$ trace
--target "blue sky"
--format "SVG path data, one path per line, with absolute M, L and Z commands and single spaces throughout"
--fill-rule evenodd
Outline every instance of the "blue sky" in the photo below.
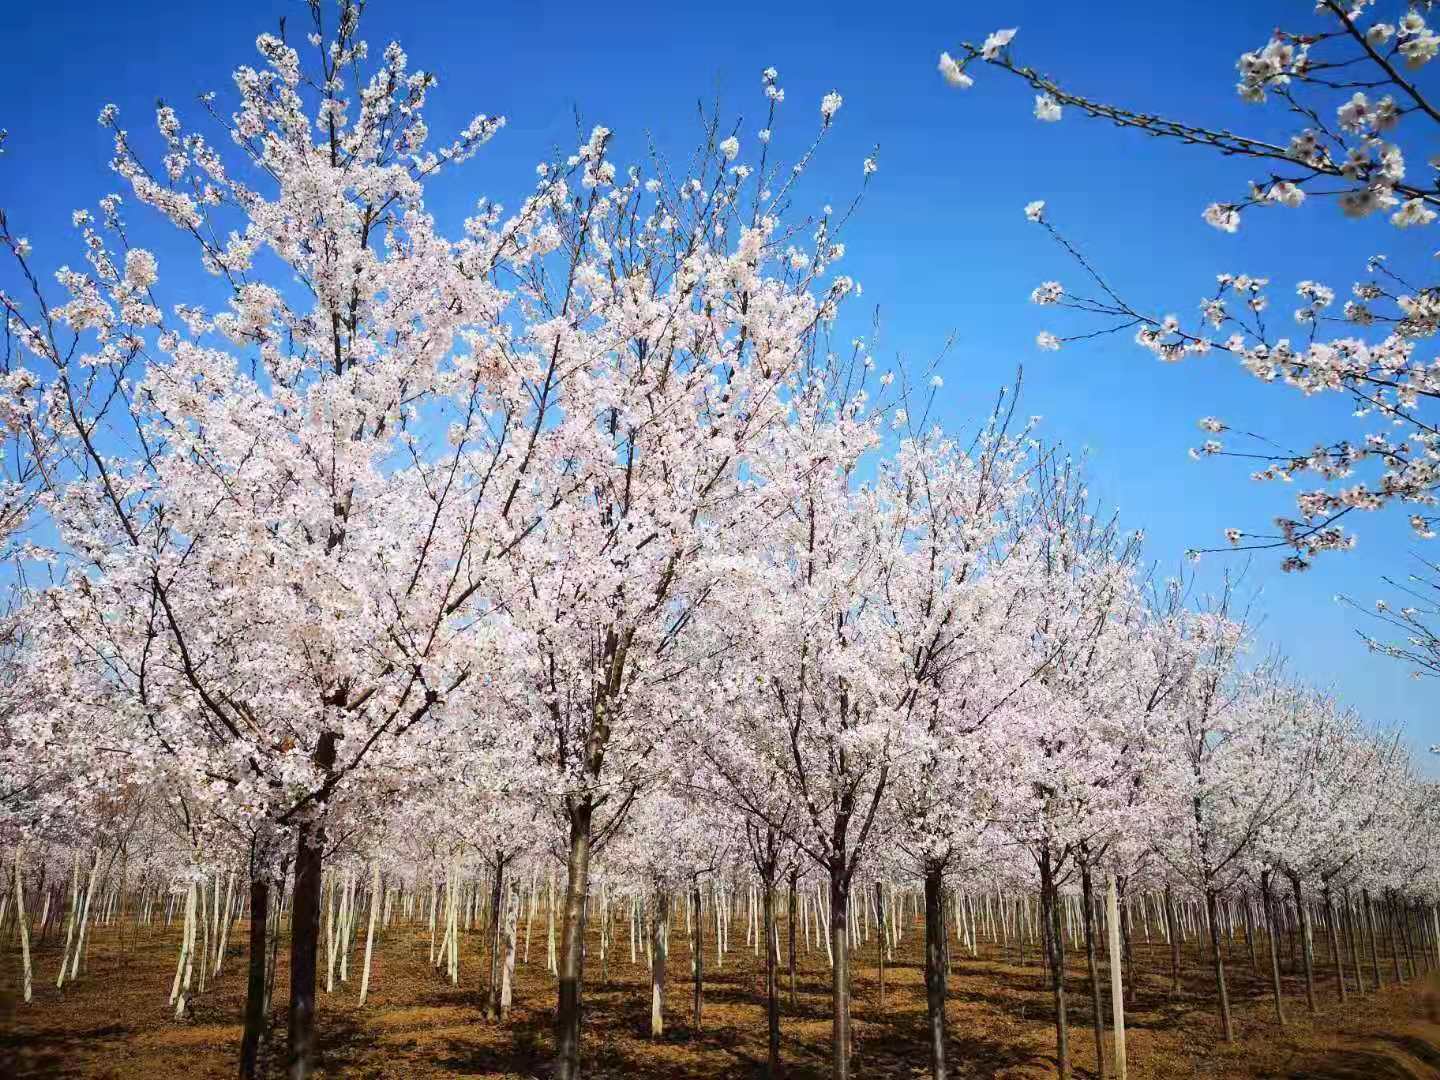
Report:
M 1348 223 L 1329 205 L 1251 215 L 1237 237 L 1218 233 L 1199 220 L 1207 202 L 1239 196 L 1255 169 L 1190 148 L 1137 137 L 1069 115 L 1057 125 L 1030 119 L 1031 95 L 1017 81 L 983 69 L 969 92 L 950 90 L 934 72 L 938 50 L 1017 25 L 1016 54 L 1079 92 L 1216 126 L 1275 136 L 1289 129 L 1275 112 L 1243 105 L 1233 91 L 1235 57 L 1300 10 L 1287 3 L 1057 5 L 1039 2 L 903 5 L 671 5 L 453 4 L 433 0 L 375 1 L 366 13 L 363 36 L 376 48 L 398 39 L 415 65 L 440 75 L 427 116 L 437 137 L 459 128 L 477 111 L 508 116 L 503 135 L 429 196 L 441 222 L 457 223 L 482 193 L 513 205 L 532 182 L 534 163 L 576 143 L 575 113 L 617 132 L 617 161 L 641 160 L 647 132 L 678 157 L 697 138 L 696 102 L 719 100 L 749 146 L 764 119 L 759 72 L 774 64 L 786 93 L 776 143 L 794 148 L 815 129 L 821 95 L 835 88 L 846 101 L 796 206 L 843 205 L 859 185 L 862 161 L 878 141 L 880 170 L 848 235 L 845 271 L 863 283 L 865 307 L 879 307 L 883 359 L 926 365 L 953 333 L 955 343 L 944 362 L 943 418 L 958 425 L 981 414 L 1021 363 L 1025 368 L 1024 412 L 1043 415 L 1045 435 L 1089 455 L 1092 489 L 1147 534 L 1147 551 L 1163 572 L 1180 572 L 1187 547 L 1216 545 L 1225 526 L 1261 526 L 1290 508 L 1289 491 L 1252 485 L 1239 465 L 1188 461 L 1199 416 L 1212 414 L 1304 447 L 1322 432 L 1351 431 L 1344 407 L 1261 385 L 1220 355 L 1178 365 L 1159 365 L 1123 337 L 1047 353 L 1033 346 L 1038 330 L 1063 327 L 1027 299 L 1040 280 L 1078 281 L 1075 269 L 1021 213 L 1028 200 L 1046 199 L 1051 215 L 1139 306 L 1190 316 L 1221 270 L 1271 276 L 1277 317 L 1288 318 L 1294 281 L 1313 277 L 1344 291 L 1374 253 L 1417 259 L 1417 241 L 1379 221 Z M 0 197 L 15 230 L 35 240 L 42 266 L 80 258 L 68 235 L 69 213 L 113 188 L 108 141 L 94 121 L 101 104 L 114 101 L 133 130 L 153 131 L 152 108 L 160 97 L 196 120 L 195 93 L 214 88 L 225 102 L 231 68 L 257 62 L 252 41 L 287 15 L 293 41 L 309 30 L 307 9 L 297 2 L 95 4 L 11 5 L 4 18 L 9 72 L 0 85 L 0 124 L 11 132 L 0 166 Z M 1377 723 L 1403 723 L 1417 748 L 1440 740 L 1433 683 L 1412 680 L 1395 662 L 1367 655 L 1354 633 L 1363 620 L 1333 599 L 1340 592 L 1368 601 L 1382 594 L 1380 573 L 1405 573 L 1417 548 L 1400 521 L 1366 517 L 1355 554 L 1322 558 L 1308 575 L 1281 575 L 1277 556 L 1209 557 L 1198 570 L 1202 584 L 1241 569 L 1262 613 L 1261 640 L 1281 644 L 1302 676 L 1333 687 Z M 183 250 L 155 236 L 163 281 Z

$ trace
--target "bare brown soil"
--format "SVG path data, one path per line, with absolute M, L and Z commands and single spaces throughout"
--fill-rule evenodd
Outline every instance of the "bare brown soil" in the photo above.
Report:
M 1287 1078 L 1291 1080 L 1410 1080 L 1440 1076 L 1440 980 L 1433 972 L 1397 986 L 1391 961 L 1381 958 L 1385 988 L 1339 1004 L 1333 969 L 1322 965 L 1319 1014 L 1308 1014 L 1299 977 L 1286 974 L 1288 1029 L 1278 1029 L 1261 972 L 1252 971 L 1247 947 L 1239 940 L 1229 956 L 1238 1041 L 1229 1046 L 1220 1041 L 1208 965 L 1193 945 L 1186 952 L 1182 991 L 1171 997 L 1166 946 L 1136 943 L 1136 994 L 1127 1020 L 1131 1078 Z M 180 931 L 178 922 L 168 930 L 100 929 L 79 982 L 59 993 L 53 985 L 60 956 L 54 939 L 36 948 L 37 994 L 29 1006 L 15 1000 L 19 956 L 11 940 L 0 957 L 0 1078 L 220 1078 L 235 1075 L 244 974 L 244 944 L 231 946 L 223 975 L 195 1004 L 192 1017 L 176 1022 L 166 1004 Z M 483 1020 L 484 934 L 462 935 L 460 986 L 453 986 L 427 963 L 428 932 L 395 926 L 379 945 L 368 1004 L 358 1007 L 358 962 L 347 984 L 320 996 L 321 1076 L 329 1078 L 546 1077 L 554 983 L 544 968 L 544 935 L 534 934 L 529 965 L 519 965 L 515 1010 L 502 1025 Z M 630 963 L 626 941 L 602 975 L 596 941 L 590 950 L 584 1055 L 587 1077 L 692 1080 L 764 1076 L 763 967 L 747 947 L 731 951 L 719 971 L 709 950 L 703 1031 L 690 1024 L 689 955 L 683 931 L 672 938 L 665 1038 L 648 1039 L 648 971 Z M 954 1076 L 1017 1080 L 1055 1075 L 1055 1040 L 1050 998 L 1032 945 L 1023 966 L 987 946 L 979 959 L 955 956 L 949 1022 Z M 913 925 L 887 976 L 885 1003 L 879 1004 L 873 940 L 854 964 L 856 1077 L 925 1077 L 924 1002 L 919 959 L 922 930 Z M 824 953 L 802 951 L 796 1004 L 782 1007 L 783 1051 L 791 1080 L 825 1077 L 829 1034 L 828 970 Z M 1095 1076 L 1095 1053 L 1082 954 L 1069 954 L 1071 1038 L 1077 1077 Z M 286 988 L 282 945 L 269 1075 L 281 1076 Z M 244 943 L 244 924 L 232 930 L 231 941 Z

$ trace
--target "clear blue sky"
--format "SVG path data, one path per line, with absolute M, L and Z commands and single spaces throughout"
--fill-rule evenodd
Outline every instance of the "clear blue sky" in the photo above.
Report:
M 1345 409 L 1258 384 L 1222 355 L 1175 366 L 1158 364 L 1124 338 L 1040 353 L 1033 337 L 1055 322 L 1027 299 L 1041 279 L 1076 280 L 1074 269 L 1021 212 L 1029 199 L 1047 199 L 1052 215 L 1137 304 L 1189 316 L 1220 270 L 1271 276 L 1278 317 L 1290 311 L 1294 281 L 1312 277 L 1346 290 L 1368 255 L 1415 242 L 1382 222 L 1345 223 L 1331 207 L 1252 215 L 1238 236 L 1223 236 L 1199 220 L 1206 202 L 1238 196 L 1252 173 L 1245 165 L 1067 117 L 1059 125 L 1034 123 L 1024 87 L 985 69 L 970 92 L 950 90 L 934 71 L 938 51 L 1002 26 L 1019 26 L 1018 55 L 1081 92 L 1218 126 L 1278 135 L 1278 116 L 1243 105 L 1232 91 L 1236 55 L 1265 41 L 1272 25 L 1297 13 L 1289 3 L 1055 5 L 1034 0 L 988 4 L 725 5 L 459 4 L 427 0 L 373 0 L 363 26 L 373 50 L 398 39 L 413 62 L 440 76 L 428 115 L 433 133 L 446 136 L 477 112 L 506 114 L 510 125 L 477 159 L 430 195 L 441 222 L 457 223 L 481 193 L 513 205 L 532 182 L 534 163 L 575 142 L 574 111 L 617 132 L 619 162 L 643 157 L 646 131 L 678 156 L 696 137 L 696 100 L 720 98 L 748 143 L 764 119 L 759 72 L 774 64 L 787 94 L 776 142 L 812 132 L 821 95 L 837 88 L 846 98 L 834 132 L 797 205 L 848 201 L 872 144 L 880 143 L 880 171 L 847 238 L 846 271 L 864 284 L 864 305 L 879 305 L 885 356 L 926 364 L 953 331 L 957 342 L 944 367 L 944 415 L 957 424 L 984 412 L 995 388 L 1025 364 L 1024 411 L 1045 417 L 1045 434 L 1089 455 L 1094 489 L 1146 534 L 1150 558 L 1174 573 L 1186 548 L 1216 545 L 1225 526 L 1262 526 L 1290 507 L 1286 491 L 1253 485 L 1230 462 L 1189 462 L 1198 417 L 1209 414 L 1307 446 L 1320 431 L 1345 430 Z M 252 41 L 288 14 L 292 41 L 309 29 L 301 2 L 94 4 L 75 2 L 11 6 L 4 18 L 8 71 L 0 87 L 0 123 L 11 132 L 0 170 L 0 201 L 47 265 L 80 258 L 68 235 L 69 213 L 114 187 L 107 139 L 94 122 L 101 104 L 116 102 L 131 130 L 153 132 L 152 106 L 160 97 L 196 119 L 195 93 L 214 88 L 225 106 L 233 67 L 257 61 Z M 1332 598 L 1342 592 L 1367 601 L 1381 594 L 1380 573 L 1408 569 L 1415 546 L 1400 521 L 1364 518 L 1355 554 L 1323 558 L 1306 576 L 1281 575 L 1276 556 L 1258 555 L 1245 576 L 1263 614 L 1262 640 L 1283 644 L 1298 672 L 1337 691 L 1378 723 L 1402 722 L 1417 748 L 1440 740 L 1435 683 L 1411 680 L 1399 664 L 1367 654 L 1353 633 L 1362 620 Z M 1213 555 L 1200 568 L 1202 583 L 1243 563 Z M 172 275 L 181 249 L 145 234 Z

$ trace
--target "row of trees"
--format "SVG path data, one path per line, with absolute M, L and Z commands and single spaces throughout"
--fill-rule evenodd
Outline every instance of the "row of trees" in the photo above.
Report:
M 1053 997 L 1059 1074 L 1072 1068 L 1065 954 L 1084 949 L 1099 1070 L 1107 1063 L 1100 962 L 1106 956 L 1117 1004 L 1117 1071 L 1124 1068 L 1122 987 L 1133 987 L 1132 939 L 1153 933 L 1170 941 L 1172 989 L 1179 986 L 1182 942 L 1191 939 L 1209 960 L 1221 1035 L 1234 1039 L 1227 966 L 1241 935 L 1256 966 L 1258 937 L 1279 1024 L 1287 1022 L 1280 976 L 1286 939 L 1311 1011 L 1316 1009 L 1323 939 L 1341 994 L 1384 984 L 1380 955 L 1390 955 L 1397 979 L 1440 960 L 1435 783 L 1418 778 L 1404 754 L 1323 695 L 1238 663 L 1236 628 L 1224 616 L 1173 609 L 1175 638 L 1156 625 L 1143 655 L 1155 682 L 1136 682 L 1142 665 L 1126 664 L 1109 714 L 1088 711 L 1071 727 L 1035 719 L 1080 709 L 1047 691 L 999 708 L 981 726 L 947 715 L 890 724 L 891 751 L 856 749 L 839 726 L 805 720 L 792 730 L 783 715 L 746 730 L 701 715 L 677 722 L 655 754 L 654 775 L 623 790 L 629 808 L 606 835 L 594 839 L 581 910 L 581 982 L 637 956 L 651 967 L 651 1036 L 665 1032 L 664 994 L 672 937 L 688 942 L 694 1031 L 702 1030 L 705 972 L 732 948 L 763 949 L 770 1072 L 780 1076 L 786 976 L 793 1008 L 797 950 L 817 950 L 829 960 L 834 1008 L 833 1070 L 850 1069 L 849 997 L 861 946 L 874 936 L 882 999 L 885 967 L 909 925 L 922 925 L 932 1076 L 951 1075 L 945 1005 L 952 958 L 983 941 L 1041 959 Z M 368 774 L 368 794 L 330 810 L 313 949 L 317 989 L 354 979 L 365 1004 L 375 941 L 397 925 L 428 930 L 431 961 L 443 979 L 460 982 L 460 933 L 482 927 L 484 967 L 465 976 L 486 990 L 486 1016 L 503 1022 L 513 1002 L 516 963 L 544 963 L 562 992 L 569 827 L 556 796 L 522 788 L 523 761 L 483 772 L 485 733 L 472 722 L 447 734 L 439 770 L 418 763 Z M 82 976 L 90 937 L 114 923 L 171 927 L 180 948 L 169 998 L 180 1017 L 221 973 L 233 922 L 249 917 L 247 1024 L 241 1071 L 263 1068 L 280 940 L 303 931 L 299 877 L 291 854 L 259 865 L 255 843 L 172 779 L 84 805 L 84 813 L 26 829 L 13 854 L 13 885 L 0 903 L 0 927 L 17 931 L 25 999 L 35 981 L 30 935 L 58 935 L 57 987 Z M 859 776 L 866 812 L 840 864 L 823 849 L 846 825 L 834 764 L 843 758 Z M 743 946 L 728 941 L 736 921 L 745 925 Z M 942 742 L 948 774 L 935 780 Z
M 31 245 L 0 218 L 17 285 L 5 291 L 6 519 L 16 588 L 5 630 L 0 826 L 15 854 L 14 905 L 44 903 L 43 880 L 72 879 L 73 971 L 115 859 L 147 858 L 184 910 L 176 1005 L 242 904 L 217 878 L 243 868 L 250 943 L 242 1075 L 256 1075 L 282 888 L 289 888 L 289 1075 L 312 1071 L 320 944 L 360 933 L 355 915 L 401 865 L 449 883 L 429 895 L 439 954 L 454 978 L 462 864 L 483 857 L 494 871 L 489 910 L 519 912 L 507 883 L 557 867 L 556 1076 L 579 1077 L 587 926 L 602 876 L 650 898 L 654 949 L 707 877 L 752 866 L 768 949 L 771 1061 L 779 1060 L 774 899 L 783 881 L 819 879 L 833 974 L 833 1075 L 850 1076 L 850 953 L 862 881 L 917 882 L 924 899 L 933 1073 L 944 1077 L 946 885 L 982 873 L 1038 884 L 1066 1069 L 1062 913 L 1078 887 L 1088 932 L 1095 879 L 1111 874 L 1201 901 L 1211 929 L 1222 1022 L 1231 1034 L 1217 914 L 1249 889 L 1286 875 L 1303 918 L 1301 888 L 1382 892 L 1412 916 L 1438 899 L 1432 793 L 1389 738 L 1245 649 L 1250 635 L 1230 593 L 1207 600 L 1141 572 L 1139 539 L 1093 505 L 1077 468 L 1016 416 L 1009 392 L 971 433 L 942 430 L 929 416 L 942 383 L 879 370 L 865 338 L 841 345 L 842 305 L 859 287 L 836 269 L 850 212 L 795 213 L 796 189 L 843 102 L 828 94 L 793 166 L 772 148 L 785 94 L 773 69 L 761 76 L 769 117 L 757 136 L 708 124 L 693 158 L 620 167 L 606 128 L 539 170 L 534 189 L 513 212 L 483 199 L 452 239 L 425 208 L 424 185 L 477 152 L 504 120 L 478 115 L 454 141 L 432 150 L 422 111 L 435 81 L 392 44 L 375 63 L 358 36 L 358 6 L 343 0 L 332 28 L 317 3 L 306 59 L 282 34 L 257 40 L 264 66 L 237 70 L 234 112 L 200 99 L 226 150 L 160 105 L 155 137 L 133 135 L 105 108 L 124 191 L 74 215 L 86 265 L 45 284 Z M 162 299 L 157 257 L 132 239 L 125 200 L 142 203 L 195 245 L 208 280 L 177 278 L 179 299 Z M 492 967 L 515 931 L 493 916 Z

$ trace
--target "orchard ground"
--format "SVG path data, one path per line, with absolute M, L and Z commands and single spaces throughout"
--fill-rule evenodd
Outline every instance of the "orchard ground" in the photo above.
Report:
M 1316 947 L 1321 1011 L 1313 1018 L 1305 1010 L 1302 978 L 1281 945 L 1289 1028 L 1278 1029 L 1267 989 L 1263 938 L 1254 970 L 1242 935 L 1226 947 L 1238 1040 L 1227 1047 L 1220 1038 L 1209 965 L 1197 942 L 1186 943 L 1181 992 L 1171 995 L 1168 947 L 1161 941 L 1135 942 L 1135 993 L 1126 1022 L 1131 1078 L 1283 1078 L 1315 1080 L 1411 1080 L 1440 1076 L 1440 976 L 1432 970 L 1397 986 L 1391 958 L 1379 955 L 1384 988 L 1340 1003 L 1324 947 Z M 0 1076 L 8 1078 L 229 1078 L 235 1074 L 246 964 L 243 945 L 231 944 L 220 979 L 195 999 L 192 1016 L 177 1022 L 166 1002 L 179 934 L 179 920 L 170 928 L 97 927 L 85 974 L 61 993 L 53 986 L 59 948 L 54 936 L 36 950 L 36 999 L 28 1006 L 16 1002 L 16 956 L 8 949 L 0 980 Z M 396 925 L 377 942 L 369 1001 L 357 1006 L 359 974 L 353 963 L 349 983 L 319 997 L 320 1076 L 330 1078 L 535 1077 L 548 1076 L 555 983 L 545 969 L 545 939 L 534 934 L 528 964 L 518 964 L 515 1007 L 504 1023 L 484 1020 L 485 934 L 480 928 L 461 934 L 461 982 L 454 987 L 428 963 L 428 929 Z M 632 965 L 623 939 L 602 972 L 597 935 L 588 945 L 584 1065 L 593 1080 L 712 1080 L 765 1075 L 764 958 L 741 944 L 717 967 L 708 941 L 703 1031 L 692 1027 L 689 949 L 682 926 L 672 929 L 664 1038 L 649 1040 L 649 975 L 642 959 Z M 1023 958 L 983 941 L 977 959 L 954 949 L 948 1015 L 954 1076 L 1016 1080 L 1055 1076 L 1054 1014 L 1034 943 Z M 879 1002 L 874 937 L 855 956 L 855 1074 L 861 1078 L 927 1076 L 924 998 L 920 963 L 924 928 L 913 919 L 886 971 L 884 1005 Z M 801 941 L 795 1006 L 789 1006 L 782 969 L 782 1046 L 790 1080 L 808 1080 L 828 1075 L 829 973 L 824 951 L 806 951 Z M 1071 1035 L 1077 1078 L 1097 1075 L 1083 950 L 1067 948 Z M 281 1076 L 288 988 L 282 940 L 267 1076 Z M 245 942 L 242 923 L 229 940 Z

